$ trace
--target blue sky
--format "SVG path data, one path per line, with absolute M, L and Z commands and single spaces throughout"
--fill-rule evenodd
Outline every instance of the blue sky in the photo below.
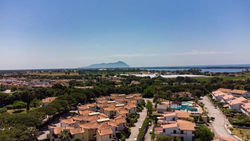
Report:
M 0 69 L 54 68 L 86 66 L 93 63 L 110 62 L 121 60 L 126 62 L 131 66 L 160 66 L 226 64 L 250 64 L 250 0 L 132 0 L 76 0 L 72 1 L 64 0 L 0 0 Z

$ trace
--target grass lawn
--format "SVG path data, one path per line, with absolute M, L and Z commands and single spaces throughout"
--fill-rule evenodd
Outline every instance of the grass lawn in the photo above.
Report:
M 250 129 L 242 129 L 238 128 L 234 128 L 230 131 L 232 131 L 232 133 L 239 137 L 244 141 L 249 141 L 250 139 Z
M 234 76 L 236 77 L 230 76 L 221 76 L 221 78 L 223 78 L 225 80 L 239 80 L 246 79 L 248 77 L 240 76 Z
M 201 82 L 207 82 L 213 77 L 195 77 L 192 79 L 195 79 Z

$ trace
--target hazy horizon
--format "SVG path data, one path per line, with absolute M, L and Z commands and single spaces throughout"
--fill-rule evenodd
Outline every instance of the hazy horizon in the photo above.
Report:
M 246 0 L 204 0 L 206 1 L 192 0 L 188 1 L 184 0 L 179 1 L 161 0 L 157 1 L 111 0 L 104 1 L 98 0 L 78 0 L 71 2 L 63 0 L 39 0 L 35 1 L 1 0 L 0 5 L 0 70 L 19 69 L 42 69 L 65 68 L 75 68 L 87 66 L 93 64 L 115 62 L 121 60 L 133 67 L 181 66 L 194 65 L 216 65 L 239 64 L 250 64 L 250 1 Z

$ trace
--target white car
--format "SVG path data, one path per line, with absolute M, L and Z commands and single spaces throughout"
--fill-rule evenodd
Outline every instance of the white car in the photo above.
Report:
M 152 128 L 149 133 L 152 134 L 153 130 L 152 132 Z
M 134 138 L 134 141 L 137 141 L 137 138 Z

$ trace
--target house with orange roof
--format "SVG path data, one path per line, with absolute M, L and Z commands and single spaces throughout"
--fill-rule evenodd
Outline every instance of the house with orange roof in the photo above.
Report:
M 96 140 L 99 141 L 109 141 L 113 140 L 114 137 L 115 139 L 115 128 L 112 129 L 112 125 L 111 127 L 109 123 L 108 125 L 108 122 L 105 122 L 105 121 L 101 123 L 100 124 L 97 130 L 97 135 Z
M 114 117 L 117 115 L 116 112 L 116 111 L 115 107 L 109 107 L 102 109 L 104 110 L 104 114 L 106 114 L 109 118 Z
M 42 99 L 42 106 L 46 106 L 50 103 L 56 99 L 56 97 L 48 97 L 44 99 Z
M 191 121 L 181 120 L 177 120 L 176 122 L 167 124 L 162 124 L 161 126 L 162 130 L 162 134 L 163 134 L 174 137 L 179 137 L 182 139 L 180 140 L 187 141 L 192 141 L 194 136 L 195 127 L 195 123 L 189 122 Z
M 241 90 L 235 89 L 231 91 L 231 94 L 234 96 L 238 97 L 242 96 L 248 98 L 250 97 L 250 92 L 249 92 L 245 90 Z
M 136 105 L 132 103 L 130 103 L 125 106 L 123 107 L 128 110 L 129 114 L 137 112 L 136 111 Z
M 193 119 L 190 115 L 192 114 L 190 113 L 185 111 L 175 110 L 175 112 L 177 116 L 178 119 Z
M 96 111 L 96 104 L 92 103 L 93 104 L 87 104 L 76 107 L 79 109 L 77 110 L 84 111 L 85 110 Z
M 228 102 L 229 106 L 230 109 L 237 110 L 241 110 L 241 105 L 248 102 L 249 101 L 245 98 L 243 97 L 240 97 L 236 98 Z
M 77 121 L 73 120 L 73 118 L 70 118 L 66 119 L 61 119 L 60 122 L 60 126 L 63 127 L 75 126 L 76 122 Z
M 231 89 L 219 88 L 218 91 L 225 93 L 231 93 Z
M 250 115 L 250 101 L 247 102 L 249 103 L 245 103 L 241 105 L 241 110 L 244 114 L 249 115 Z
M 83 141 L 84 141 L 84 134 L 85 132 L 83 128 L 77 127 L 79 128 L 72 128 L 70 129 L 70 133 L 72 137 L 73 138 L 77 138 Z
M 164 120 L 169 121 L 176 121 L 177 119 L 177 114 L 174 112 L 167 112 L 169 113 L 165 113 L 163 114 Z
M 226 103 L 227 103 L 232 100 L 236 98 L 232 95 L 230 94 L 225 94 L 222 98 L 221 102 Z
M 221 101 L 223 96 L 227 94 L 228 93 L 225 93 L 219 90 L 215 91 L 213 91 L 212 94 L 213 99 Z

